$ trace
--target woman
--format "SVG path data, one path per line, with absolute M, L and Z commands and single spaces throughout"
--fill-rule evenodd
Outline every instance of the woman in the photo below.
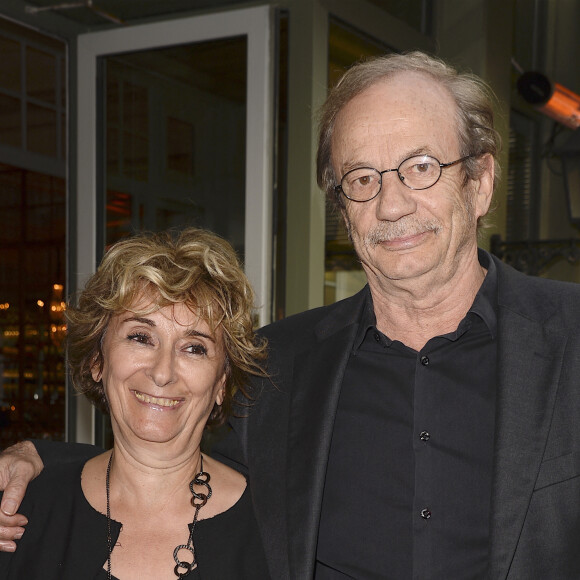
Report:
M 143 234 L 119 242 L 111 248 L 79 297 L 78 306 L 68 307 L 68 353 L 73 385 L 101 410 L 110 413 L 114 440 L 113 449 L 93 458 L 56 469 L 47 468 L 36 481 L 21 510 L 31 520 L 15 554 L 0 554 L 0 577 L 10 579 L 96 579 L 243 578 L 268 578 L 265 561 L 244 476 L 202 453 L 200 447 L 204 428 L 222 424 L 231 410 L 234 392 L 242 391 L 249 374 L 264 374 L 259 362 L 265 358 L 265 345 L 255 340 L 252 325 L 253 292 L 230 245 L 216 235 L 197 229 L 186 229 L 174 239 L 168 234 Z

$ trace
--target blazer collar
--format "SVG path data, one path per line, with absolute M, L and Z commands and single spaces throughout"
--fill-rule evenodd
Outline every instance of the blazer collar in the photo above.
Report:
M 312 578 L 315 563 L 317 538 L 325 476 L 330 449 L 333 428 L 343 376 L 359 325 L 368 290 L 364 289 L 358 294 L 330 308 L 327 316 L 317 324 L 314 330 L 317 340 L 313 346 L 295 356 L 293 388 L 289 421 L 290 427 L 288 441 L 288 469 L 287 473 L 289 557 L 293 578 Z

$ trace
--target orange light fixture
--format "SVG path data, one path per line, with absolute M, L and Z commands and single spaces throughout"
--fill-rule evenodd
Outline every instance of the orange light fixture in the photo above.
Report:
M 571 129 L 577 129 L 580 125 L 580 96 L 558 83 L 552 83 L 543 73 L 533 72 L 525 72 L 519 78 L 517 82 L 518 91 L 523 98 L 540 112 Z

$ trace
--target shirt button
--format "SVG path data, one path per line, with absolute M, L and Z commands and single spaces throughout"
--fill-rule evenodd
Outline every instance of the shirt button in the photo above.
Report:
M 423 441 L 427 441 L 430 439 L 430 435 L 429 432 L 425 431 L 422 431 L 420 434 L 420 439 Z
M 374 334 L 374 338 L 376 342 L 380 342 L 381 340 L 380 336 L 378 332 L 375 332 Z
M 431 513 L 429 509 L 427 508 L 425 508 L 421 510 L 421 517 L 426 520 L 430 519 L 431 517 Z
M 428 366 L 430 361 L 429 362 L 429 358 L 426 356 L 422 356 L 420 359 L 421 364 L 424 366 Z

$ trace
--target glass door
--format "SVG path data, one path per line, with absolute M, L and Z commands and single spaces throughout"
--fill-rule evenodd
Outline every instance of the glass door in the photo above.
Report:
M 229 240 L 242 258 L 258 298 L 257 325 L 270 321 L 271 303 L 273 107 L 271 8 L 262 7 L 82 34 L 78 40 L 77 147 L 77 284 L 80 288 L 107 246 L 133 231 L 177 228 L 193 225 L 208 228 Z M 94 413 L 85 401 L 78 398 L 75 440 L 93 441 L 95 429 Z

